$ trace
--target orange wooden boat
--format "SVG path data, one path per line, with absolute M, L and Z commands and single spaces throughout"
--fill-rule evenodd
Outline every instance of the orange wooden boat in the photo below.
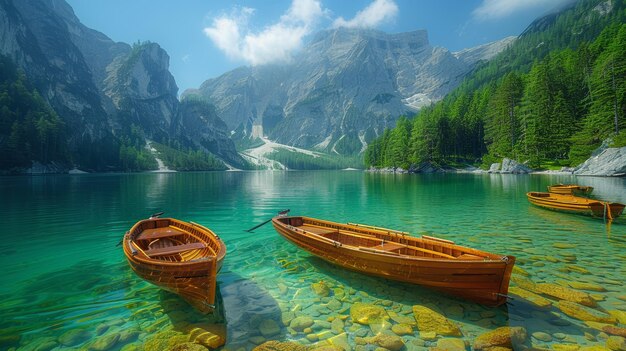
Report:
M 590 186 L 584 186 L 573 184 L 555 184 L 557 185 L 548 186 L 548 192 L 559 194 L 568 195 L 590 195 L 594 188 Z
M 179 295 L 202 313 L 212 312 L 215 307 L 216 276 L 221 267 L 226 251 L 226 247 L 222 240 L 209 229 L 193 222 L 185 222 L 171 218 L 158 218 L 158 214 L 147 219 L 139 221 L 125 234 L 122 242 L 124 253 L 131 267 L 136 274 L 145 280 L 164 289 Z
M 570 195 L 565 195 L 543 192 L 528 192 L 527 197 L 530 203 L 548 209 L 588 215 L 610 219 L 618 218 L 622 213 L 626 205 L 620 203 L 603 201 L 581 197 Z
M 291 242 L 309 252 L 329 262 L 351 270 L 399 281 L 417 284 L 486 305 L 496 306 L 506 302 L 510 277 L 516 257 L 498 255 L 457 245 L 451 241 L 427 236 L 413 237 L 403 232 L 382 228 L 351 223 L 343 224 L 308 217 L 279 215 L 273 218 L 272 222 L 277 232 Z

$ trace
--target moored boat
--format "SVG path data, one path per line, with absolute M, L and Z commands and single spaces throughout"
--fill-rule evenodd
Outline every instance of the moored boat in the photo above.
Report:
M 584 186 L 573 184 L 558 184 L 552 185 L 547 187 L 549 192 L 558 194 L 569 195 L 590 195 L 593 191 L 594 188 L 590 186 Z
M 394 230 L 352 223 L 342 224 L 324 220 L 301 216 L 282 216 L 272 218 L 273 226 L 278 233 L 294 244 L 315 255 L 329 262 L 348 269 L 393 280 L 417 284 L 486 305 L 497 306 L 506 302 L 509 282 L 515 260 L 514 256 L 499 255 L 457 245 L 451 241 L 428 236 L 416 237 Z
M 147 219 L 139 221 L 125 234 L 122 242 L 124 253 L 133 271 L 141 278 L 164 289 L 179 295 L 199 311 L 205 313 L 212 312 L 215 307 L 216 279 L 226 253 L 226 247 L 222 240 L 211 230 L 201 225 L 191 222 L 186 222 L 171 218 L 158 218 L 157 214 Z
M 620 203 L 603 201 L 581 197 L 570 195 L 566 195 L 544 192 L 527 192 L 528 201 L 533 204 L 548 209 L 588 215 L 610 219 L 618 218 L 622 213 L 626 205 Z

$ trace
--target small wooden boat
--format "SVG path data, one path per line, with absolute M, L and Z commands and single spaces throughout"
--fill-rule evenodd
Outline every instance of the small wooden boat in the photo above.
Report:
M 559 194 L 568 195 L 590 195 L 594 188 L 590 186 L 584 186 L 573 184 L 555 184 L 557 185 L 548 186 L 548 192 Z
M 193 222 L 185 222 L 171 218 L 158 218 L 158 214 L 147 219 L 139 221 L 125 234 L 122 242 L 124 253 L 132 269 L 138 276 L 151 283 L 179 295 L 202 313 L 208 313 L 214 310 L 215 304 L 216 276 L 221 267 L 226 251 L 225 245 L 221 239 L 209 229 Z
M 382 228 L 351 223 L 343 224 L 308 217 L 279 215 L 272 219 L 273 226 L 278 233 L 299 247 L 333 264 L 352 270 L 389 279 L 416 284 L 487 305 L 496 306 L 506 302 L 510 277 L 516 257 L 498 255 L 457 245 L 451 241 L 428 236 L 413 237 L 403 232 Z
M 528 192 L 527 197 L 530 203 L 548 209 L 590 215 L 596 217 L 611 219 L 619 217 L 622 213 L 626 205 L 620 203 L 603 201 L 581 197 L 570 195 L 566 195 L 544 192 Z

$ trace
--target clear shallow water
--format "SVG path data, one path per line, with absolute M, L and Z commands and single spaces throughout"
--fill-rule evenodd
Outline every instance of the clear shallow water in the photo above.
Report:
M 251 348 L 265 340 L 291 340 L 304 344 L 329 342 L 355 347 L 377 333 L 389 333 L 398 322 L 392 319 L 384 326 L 368 326 L 352 322 L 350 307 L 358 301 L 381 306 L 389 313 L 413 318 L 412 305 L 434 306 L 461 329 L 462 336 L 456 336 L 472 347 L 480 334 L 505 326 L 522 326 L 528 331 L 522 345 L 551 348 L 561 344 L 604 346 L 608 335 L 583 320 L 569 316 L 560 309 L 558 299 L 543 294 L 553 305 L 541 309 L 516 298 L 503 307 L 492 309 L 440 295 L 421 288 L 343 271 L 294 247 L 277 235 L 269 223 L 252 233 L 243 231 L 272 217 L 279 210 L 289 208 L 294 215 L 305 215 L 342 222 L 357 222 L 445 238 L 466 246 L 518 257 L 516 277 L 525 277 L 535 283 L 550 283 L 567 286 L 573 282 L 588 283 L 575 291 L 587 293 L 597 301 L 596 310 L 626 313 L 626 215 L 607 226 L 602 220 L 548 211 L 531 206 L 526 199 L 526 191 L 545 191 L 547 185 L 561 182 L 595 186 L 594 196 L 626 204 L 626 179 L 614 179 L 540 175 L 409 175 L 373 174 L 356 171 L 311 172 L 231 172 L 15 177 L 0 178 L 0 210 L 5 218 L 0 245 L 0 349 L 103 349 L 107 350 L 162 349 L 196 338 L 194 328 L 226 335 L 228 349 Z M 138 220 L 162 210 L 168 216 L 209 226 L 225 240 L 228 251 L 218 282 L 223 301 L 221 315 L 210 317 L 197 314 L 177 297 L 140 280 L 129 269 L 120 247 L 116 247 L 123 234 Z M 410 333 L 402 336 L 406 349 L 425 349 L 448 337 L 423 335 L 415 325 Z M 315 323 L 302 332 L 287 327 L 295 316 L 311 317 Z M 310 286 L 321 281 L 332 290 L 329 297 L 319 297 Z M 333 319 L 342 320 L 331 329 Z

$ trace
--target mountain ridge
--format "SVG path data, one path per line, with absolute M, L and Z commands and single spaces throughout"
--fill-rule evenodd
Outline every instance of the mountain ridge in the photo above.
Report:
M 61 119 L 62 134 L 67 137 L 63 142 L 67 144 L 66 167 L 95 171 L 141 170 L 157 165 L 144 150 L 149 139 L 172 148 L 179 158 L 194 157 L 196 151 L 201 151 L 211 157 L 215 156 L 238 168 L 247 168 L 247 163 L 237 152 L 220 119 L 210 107 L 180 108 L 185 104 L 178 100 L 178 88 L 174 78 L 169 71 L 169 56 L 158 44 L 146 42 L 133 45 L 114 42 L 104 34 L 84 26 L 75 15 L 70 5 L 63 0 L 21 1 L 2 0 L 0 6 L 0 54 L 10 58 L 25 74 L 26 78 Z M 38 161 L 32 153 L 18 163 L 0 162 L 0 169 L 13 169 Z M 36 122 L 24 116 L 15 115 L 10 122 L 26 130 L 32 130 Z M 9 134 L 11 130 L 0 133 L 0 148 L 8 147 Z M 10 146 L 28 149 L 26 135 L 17 139 L 24 145 Z M 31 138 L 38 137 L 34 131 L 27 135 Z M 197 127 L 199 121 L 204 124 L 201 128 Z
M 184 91 L 183 96 L 196 94 L 205 97 L 213 104 L 230 129 L 235 131 L 234 137 L 240 140 L 263 136 L 282 144 L 340 154 L 359 154 L 367 143 L 387 128 L 392 127 L 399 116 L 413 113 L 423 106 L 440 99 L 472 69 L 475 63 L 494 54 L 513 41 L 511 38 L 470 50 L 453 53 L 444 48 L 430 46 L 426 30 L 392 34 L 370 29 L 366 30 L 340 28 L 319 32 L 294 58 L 292 62 L 281 66 L 273 65 L 241 67 L 204 82 L 198 89 Z

